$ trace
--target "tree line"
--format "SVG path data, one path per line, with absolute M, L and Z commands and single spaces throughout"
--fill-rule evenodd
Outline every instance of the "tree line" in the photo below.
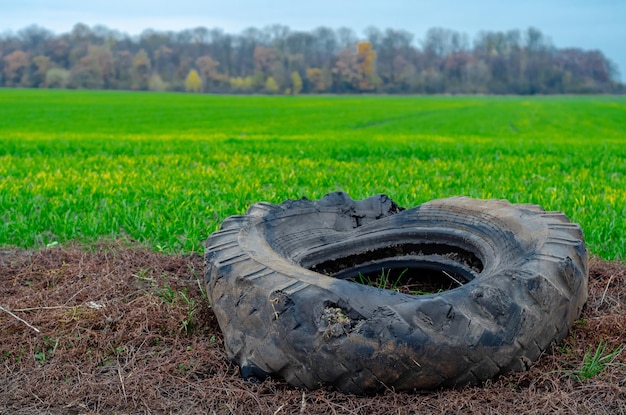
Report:
M 535 28 L 498 32 L 482 31 L 471 42 L 466 34 L 442 28 L 430 28 L 421 41 L 405 30 L 367 28 L 362 38 L 349 28 L 332 29 L 321 27 L 311 31 L 295 31 L 281 25 L 272 25 L 263 29 L 249 28 L 238 34 L 229 34 L 220 29 L 196 28 L 178 32 L 147 30 L 135 37 L 101 26 L 92 27 L 79 23 L 69 33 L 57 34 L 34 24 L 15 33 L 0 34 L 0 86 L 8 87 L 181 91 L 213 93 L 257 93 L 280 94 L 318 93 L 519 94 L 552 94 L 619 93 L 625 90 L 615 65 L 599 51 L 576 48 L 556 48 L 542 32 Z

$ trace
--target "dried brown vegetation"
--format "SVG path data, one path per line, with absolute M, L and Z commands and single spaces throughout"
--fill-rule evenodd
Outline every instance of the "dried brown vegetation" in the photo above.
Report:
M 619 353 L 610 365 L 588 379 L 574 376 L 583 365 L 585 353 L 595 351 L 602 342 L 608 351 L 618 350 L 626 341 L 626 265 L 594 259 L 590 265 L 589 301 L 583 315 L 563 344 L 555 346 L 553 353 L 544 355 L 529 371 L 505 376 L 478 387 L 422 393 L 397 393 L 390 391 L 371 397 L 348 396 L 329 390 L 305 391 L 293 389 L 282 381 L 273 379 L 257 384 L 242 380 L 235 365 L 230 363 L 223 348 L 220 330 L 198 282 L 203 273 L 203 259 L 198 255 L 165 255 L 119 243 L 106 243 L 90 247 L 75 246 L 38 250 L 9 249 L 0 252 L 0 329 L 0 414 L 89 414 L 104 413 L 133 414 L 163 413 L 252 414 L 407 414 L 411 413 L 516 414 L 577 413 L 626 414 L 626 352 Z

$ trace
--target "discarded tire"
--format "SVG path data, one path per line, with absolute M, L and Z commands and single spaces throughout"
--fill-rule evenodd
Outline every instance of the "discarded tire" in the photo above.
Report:
M 561 341 L 580 314 L 587 297 L 587 255 L 580 227 L 560 212 L 547 212 L 537 205 L 513 204 L 503 200 L 480 200 L 463 197 L 435 200 L 405 211 L 383 194 L 355 202 L 343 193 L 332 193 L 317 201 L 290 200 L 278 205 L 258 203 L 250 207 L 246 215 L 229 217 L 208 240 L 206 252 L 206 280 L 210 301 L 224 335 L 225 348 L 245 378 L 278 375 L 292 385 L 310 389 L 331 385 L 342 391 L 355 394 L 369 394 L 387 388 L 399 390 L 440 388 L 474 384 L 507 372 L 527 369 L 552 343 Z M 356 278 L 382 271 L 400 278 L 412 278 L 438 288 L 425 295 L 413 295 L 353 282 Z

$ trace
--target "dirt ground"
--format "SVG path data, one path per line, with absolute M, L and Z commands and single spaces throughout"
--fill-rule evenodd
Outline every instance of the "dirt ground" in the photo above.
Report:
M 258 384 L 242 380 L 237 367 L 228 361 L 218 325 L 199 283 L 203 273 L 203 259 L 198 255 L 164 255 L 123 242 L 110 242 L 88 247 L 78 245 L 38 250 L 0 249 L 0 386 L 0 414 L 346 414 L 626 414 L 626 351 L 621 352 L 605 369 L 585 380 L 581 375 L 585 353 L 593 353 L 602 345 L 606 346 L 603 356 L 626 345 L 626 265 L 594 259 L 590 262 L 589 300 L 583 315 L 564 342 L 542 357 L 529 371 L 503 376 L 478 387 L 430 392 L 398 393 L 390 390 L 372 397 L 349 396 L 330 390 L 304 391 L 294 389 L 280 380 L 270 379 Z

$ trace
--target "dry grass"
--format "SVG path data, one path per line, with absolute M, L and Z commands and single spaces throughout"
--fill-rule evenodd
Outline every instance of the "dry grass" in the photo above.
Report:
M 563 344 L 556 346 L 552 354 L 545 354 L 529 371 L 505 376 L 478 387 L 422 393 L 397 393 L 390 391 L 371 397 L 347 396 L 331 390 L 304 391 L 293 389 L 281 381 L 271 379 L 257 385 L 240 379 L 237 367 L 229 362 L 223 348 L 220 330 L 196 280 L 203 275 L 203 261 L 200 256 L 165 255 L 119 243 L 105 243 L 88 248 L 76 246 L 38 250 L 0 250 L 0 305 L 14 313 L 0 312 L 0 414 L 94 414 L 98 413 L 137 414 L 201 413 L 212 414 L 410 414 L 414 413 L 515 414 L 626 414 L 626 352 L 620 353 L 612 364 L 588 380 L 578 380 L 570 374 L 582 366 L 585 353 L 596 349 L 602 341 L 610 352 L 626 343 L 626 265 L 596 260 L 591 261 L 589 301 L 583 315 Z

